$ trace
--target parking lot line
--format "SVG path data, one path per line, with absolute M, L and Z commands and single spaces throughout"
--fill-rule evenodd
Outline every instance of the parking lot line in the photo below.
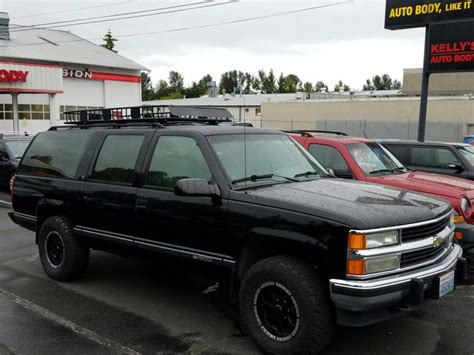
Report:
M 0 295 L 14 302 L 20 306 L 44 318 L 54 322 L 92 341 L 108 348 L 114 353 L 130 355 L 138 355 L 142 353 L 122 345 L 100 335 L 95 332 L 83 327 L 60 316 L 21 297 L 15 294 L 0 288 Z

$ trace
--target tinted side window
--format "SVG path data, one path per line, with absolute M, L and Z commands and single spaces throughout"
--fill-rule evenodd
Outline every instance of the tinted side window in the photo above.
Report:
M 435 149 L 435 154 L 437 158 L 437 162 L 436 166 L 440 168 L 447 168 L 448 165 L 454 163 L 459 163 L 458 159 L 450 150 L 442 148 L 439 148 Z
M 137 160 L 144 138 L 142 135 L 108 135 L 102 146 L 92 174 L 91 179 L 117 183 L 132 184 Z
M 76 131 L 73 130 L 69 131 L 45 132 L 39 134 L 31 144 L 24 157 L 21 165 L 18 170 L 18 174 L 30 174 L 40 176 L 55 176 L 73 178 L 76 174 L 80 163 L 86 149 L 94 133 L 91 131 Z
M 402 146 L 391 145 L 387 145 L 381 144 L 386 148 L 399 160 L 404 164 L 407 165 L 408 161 L 407 148 Z
M 330 168 L 337 172 L 349 172 L 350 170 L 348 165 L 343 157 L 340 152 L 336 149 L 332 147 L 324 145 L 315 144 L 311 144 L 308 149 L 311 154 L 326 168 Z
M 412 164 L 418 166 L 422 166 L 431 167 L 436 166 L 434 158 L 434 156 L 432 153 L 432 148 L 428 147 L 412 147 Z
M 159 138 L 154 152 L 147 177 L 146 185 L 156 186 L 160 187 L 173 188 L 178 180 L 186 178 L 200 178 L 211 181 L 211 173 L 203 155 L 195 140 L 189 137 L 163 136 Z
M 4 146 L 3 143 L 0 143 L 0 153 L 4 153 L 3 154 L 6 159 L 7 155 L 8 155 Z

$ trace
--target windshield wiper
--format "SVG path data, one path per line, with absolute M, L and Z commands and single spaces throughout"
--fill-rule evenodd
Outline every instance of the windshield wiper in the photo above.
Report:
M 294 182 L 298 182 L 298 180 L 288 177 L 272 174 L 265 174 L 263 175 L 252 175 L 248 177 L 237 179 L 232 181 L 232 184 L 249 181 L 254 182 L 258 180 L 266 179 L 270 179 L 274 177 L 282 178 L 286 180 Z
M 391 169 L 379 169 L 381 170 L 376 170 L 369 173 L 371 175 L 379 173 L 392 173 L 395 171 Z
M 308 172 L 301 173 L 294 175 L 294 178 L 304 177 L 315 176 L 320 176 L 320 174 L 314 171 L 306 171 Z

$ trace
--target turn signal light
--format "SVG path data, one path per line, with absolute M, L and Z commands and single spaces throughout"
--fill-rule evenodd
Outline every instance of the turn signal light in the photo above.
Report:
M 454 223 L 465 223 L 465 220 L 463 216 L 461 215 L 456 215 L 458 216 L 454 216 Z
M 347 274 L 352 275 L 364 275 L 365 273 L 365 260 L 355 260 L 349 259 L 347 262 Z
M 463 240 L 463 236 L 462 232 L 455 232 L 454 235 L 455 238 L 460 241 Z
M 350 233 L 349 236 L 348 245 L 348 249 L 355 250 L 359 250 L 366 249 L 366 236 L 365 234 L 355 233 Z

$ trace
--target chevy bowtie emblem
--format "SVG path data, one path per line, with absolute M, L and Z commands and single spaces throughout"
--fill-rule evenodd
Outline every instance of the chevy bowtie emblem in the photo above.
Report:
M 444 240 L 443 239 L 442 237 L 436 237 L 433 241 L 433 245 L 437 248 L 438 248 L 442 245 Z

